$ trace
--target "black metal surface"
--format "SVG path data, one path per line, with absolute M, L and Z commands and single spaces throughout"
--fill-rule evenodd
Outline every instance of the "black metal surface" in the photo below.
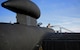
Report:
M 38 44 L 39 46 L 42 40 L 44 38 L 42 37 L 51 32 L 55 32 L 53 30 L 46 28 L 37 27 L 36 25 L 36 27 L 32 26 L 29 26 L 17 24 L 12 24 L 0 23 L 0 50 L 34 50 L 38 48 L 39 47 Z
M 48 38 L 46 38 L 45 41 L 44 39 L 42 44 L 43 50 L 80 50 L 80 33 L 66 33 L 68 34 L 65 33 L 63 34 L 53 34 Z
M 34 50 L 40 48 L 36 45 L 41 45 L 42 43 L 43 50 L 80 50 L 80 33 L 54 33 L 54 31 L 50 29 L 46 28 L 36 27 L 23 25 L 17 24 L 0 23 L 0 30 L 1 28 L 0 33 L 0 50 L 29 50 L 27 49 L 32 50 L 34 47 Z

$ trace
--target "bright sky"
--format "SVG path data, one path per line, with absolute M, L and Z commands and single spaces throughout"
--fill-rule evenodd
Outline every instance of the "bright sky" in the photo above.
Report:
M 43 23 L 43 26 L 47 26 L 48 22 L 49 23 L 52 25 L 58 25 L 66 28 L 75 32 L 80 32 L 80 0 L 31 0 L 38 5 L 41 11 L 41 16 L 38 20 L 38 23 L 41 22 Z M 1 4 L 0 6 L 0 22 L 9 22 L 7 23 L 12 22 L 12 23 L 16 22 L 16 17 L 15 19 L 16 15 L 16 14 L 2 7 L 1 8 Z M 0 4 L 3 2 L 6 0 L 0 0 Z

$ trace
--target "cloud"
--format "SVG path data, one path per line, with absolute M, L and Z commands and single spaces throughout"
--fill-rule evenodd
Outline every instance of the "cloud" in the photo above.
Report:
M 74 32 L 80 32 L 80 18 L 78 17 L 68 17 L 64 16 L 66 17 L 62 16 L 64 17 L 60 16 L 56 16 L 58 17 L 53 17 L 56 19 L 50 18 L 48 18 L 44 19 L 44 22 L 42 26 L 45 26 L 49 23 L 51 23 L 51 25 L 59 25 L 60 27 L 64 27 L 68 29 L 73 31 Z M 43 21 L 43 20 L 42 19 L 42 21 Z M 59 29 L 59 28 L 58 27 L 58 29 Z
M 71 28 L 70 29 L 75 32 L 79 32 L 80 34 L 80 25 L 79 27 L 75 27 Z
M 54 19 L 55 23 L 58 19 L 58 21 L 59 22 L 54 24 L 60 25 L 67 28 L 72 30 L 72 28 L 73 30 L 74 28 L 76 32 L 78 28 L 79 30 L 77 31 L 80 31 L 80 18 L 76 17 L 56 17 L 55 21 Z M 77 29 L 75 29 L 75 28 L 76 28 Z

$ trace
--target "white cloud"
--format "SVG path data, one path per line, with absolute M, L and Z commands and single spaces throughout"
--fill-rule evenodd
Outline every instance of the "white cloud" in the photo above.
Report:
M 80 32 L 80 18 L 74 17 L 64 17 L 60 18 L 62 17 L 58 18 L 57 16 L 57 19 L 59 19 L 60 23 L 55 23 L 59 25 L 60 25 L 69 29 L 77 32 L 77 31 Z M 56 20 L 55 19 L 55 21 L 56 21 Z
M 68 29 L 73 31 L 74 32 L 80 32 L 80 18 L 78 17 L 64 17 L 60 16 L 62 17 L 58 16 L 57 17 L 53 17 L 56 19 L 49 18 L 51 19 L 47 18 L 45 20 L 47 21 L 52 21 L 50 22 L 52 26 L 53 25 L 61 25 L 59 26 L 64 27 Z M 49 22 L 45 22 L 44 20 L 45 23 L 44 22 L 42 26 L 46 26 Z M 59 29 L 59 28 L 58 27 L 58 29 Z

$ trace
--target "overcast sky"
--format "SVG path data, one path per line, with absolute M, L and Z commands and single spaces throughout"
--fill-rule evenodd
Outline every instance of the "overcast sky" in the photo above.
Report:
M 75 32 L 80 32 L 80 0 L 31 0 L 38 5 L 41 11 L 41 17 L 38 19 L 38 23 L 41 22 L 43 23 L 43 26 L 47 26 L 48 23 L 51 23 L 51 25 L 58 25 L 62 27 L 64 27 L 71 30 Z M 11 11 L 8 10 L 2 7 L 1 8 L 1 4 L 0 7 L 0 22 L 9 22 L 7 23 L 12 22 L 12 23 L 16 22 L 16 14 Z M 3 2 L 6 0 L 0 0 L 0 4 Z

